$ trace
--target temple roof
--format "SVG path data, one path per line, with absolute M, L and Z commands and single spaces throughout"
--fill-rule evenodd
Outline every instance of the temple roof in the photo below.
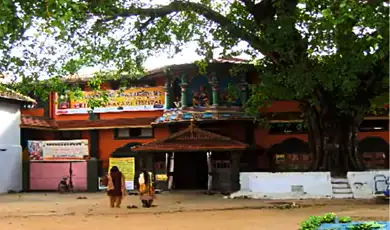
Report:
M 243 150 L 249 147 L 248 145 L 242 142 L 234 140 L 228 137 L 224 136 L 208 131 L 201 129 L 197 127 L 192 123 L 189 127 L 172 135 L 167 138 L 158 140 L 142 145 L 133 147 L 132 150 L 137 152 L 146 151 L 165 151 L 170 152 L 209 151 L 226 151 Z

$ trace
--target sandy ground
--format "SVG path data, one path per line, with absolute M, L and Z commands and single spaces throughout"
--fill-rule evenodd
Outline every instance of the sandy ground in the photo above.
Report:
M 288 201 L 254 200 L 238 199 L 230 200 L 217 195 L 211 196 L 193 193 L 168 193 L 159 195 L 154 208 L 146 209 L 140 207 L 140 203 L 137 196 L 127 196 L 122 208 L 108 208 L 108 199 L 103 193 L 91 194 L 72 194 L 66 195 L 42 193 L 38 194 L 17 194 L 0 196 L 0 230 L 62 230 L 69 229 L 100 230 L 133 229 L 142 225 L 142 229 L 174 230 L 185 229 L 216 229 L 220 230 L 253 229 L 298 229 L 299 223 L 311 215 L 320 215 L 329 212 L 334 212 L 340 215 L 349 216 L 356 220 L 389 220 L 389 204 L 378 204 L 372 200 L 310 200 Z M 279 209 L 274 207 L 286 202 L 295 202 L 301 208 L 287 209 Z M 127 209 L 126 205 L 135 205 L 139 208 Z M 77 199 L 77 197 L 85 197 L 88 199 Z

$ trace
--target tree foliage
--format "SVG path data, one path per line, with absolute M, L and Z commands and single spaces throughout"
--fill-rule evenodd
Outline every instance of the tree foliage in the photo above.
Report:
M 146 1 L 135 1 L 91 0 L 85 1 L 63 0 L 29 1 L 19 0 L 1 2 L 2 15 L 0 31 L 0 72 L 10 71 L 28 82 L 41 77 L 55 77 L 49 84 L 52 88 L 61 76 L 74 73 L 83 66 L 94 66 L 99 65 L 115 71 L 117 75 L 124 72 L 130 75 L 140 72 L 145 57 L 160 52 L 178 53 L 189 41 L 198 44 L 198 51 L 207 60 L 211 59 L 214 47 L 222 47 L 224 56 L 246 53 L 256 61 L 263 80 L 260 89 L 263 93 L 254 95 L 269 98 L 306 100 L 316 104 L 324 103 L 324 97 L 328 96 L 341 111 L 350 111 L 371 98 L 387 91 L 388 85 L 388 4 L 381 1 L 343 0 L 332 1 L 322 0 L 269 0 L 213 1 L 203 0 L 198 2 L 184 1 L 168 1 L 164 6 Z M 254 97 L 251 101 L 256 107 L 258 99 Z
M 160 1 L 118 0 L 47 0 L 43 1 L 5 0 L 0 3 L 0 72 L 10 71 L 23 79 L 24 84 L 34 82 L 42 75 L 53 77 L 46 84 L 56 89 L 63 75 L 75 73 L 80 67 L 98 65 L 114 71 L 115 76 L 125 73 L 129 75 L 139 74 L 142 69 L 142 64 L 146 57 L 159 52 L 178 53 L 188 42 L 197 44 L 197 50 L 204 58 L 203 64 L 211 59 L 216 46 L 222 48 L 222 56 L 234 56 L 244 53 L 250 56 L 258 68 L 261 78 L 261 83 L 252 87 L 253 94 L 248 103 L 249 109 L 252 113 L 258 112 L 258 107 L 267 100 L 280 99 L 292 99 L 300 101 L 303 109 L 312 117 L 316 114 L 320 117 L 318 137 L 325 138 L 323 129 L 340 126 L 345 121 L 353 120 L 350 126 L 357 126 L 362 120 L 354 118 L 365 115 L 375 98 L 388 92 L 389 30 L 389 2 L 378 0 L 232 0 L 227 1 L 207 0 L 192 1 L 186 0 Z

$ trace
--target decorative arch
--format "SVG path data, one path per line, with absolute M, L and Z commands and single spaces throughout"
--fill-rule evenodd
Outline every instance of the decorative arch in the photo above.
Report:
M 276 171 L 308 171 L 312 158 L 310 151 L 309 144 L 297 138 L 290 138 L 272 146 L 267 151 L 270 155 L 273 168 Z
M 280 152 L 289 153 L 309 153 L 309 144 L 300 139 L 296 138 L 289 138 L 277 144 L 275 144 L 268 149 L 268 152 L 273 153 L 282 153 Z
M 384 169 L 389 168 L 389 144 L 383 139 L 379 137 L 367 137 L 358 142 L 358 150 L 362 158 L 364 164 L 367 169 Z

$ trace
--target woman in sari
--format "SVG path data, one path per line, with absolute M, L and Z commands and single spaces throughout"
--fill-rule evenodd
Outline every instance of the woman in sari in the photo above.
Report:
M 110 173 L 104 178 L 103 183 L 103 184 L 107 186 L 107 194 L 109 197 L 110 201 L 110 205 L 113 209 L 115 207 L 120 208 L 120 207 L 122 200 L 126 193 L 125 184 L 125 179 L 123 175 L 119 170 L 117 166 L 113 166 L 110 170 Z
M 139 176 L 138 183 L 139 181 L 139 191 L 140 197 L 143 207 L 147 207 L 148 208 L 152 206 L 153 201 L 155 198 L 155 192 L 152 181 L 152 174 L 146 170 L 144 170 L 146 169 L 142 170 Z

